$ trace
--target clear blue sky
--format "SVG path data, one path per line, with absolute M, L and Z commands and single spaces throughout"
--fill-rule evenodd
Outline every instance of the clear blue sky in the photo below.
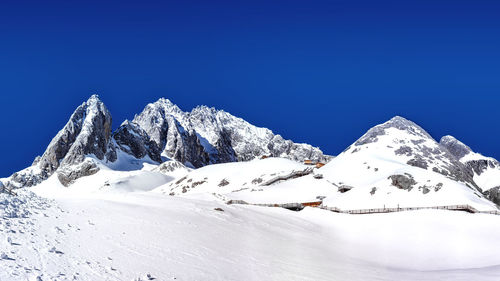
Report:
M 239 1 L 139 1 L 11 1 L 2 1 L 0 12 L 0 105 L 1 146 L 0 177 L 30 165 L 35 156 L 41 154 L 78 105 L 97 91 L 113 115 L 114 127 L 160 97 L 167 97 L 186 111 L 202 103 L 226 110 L 259 126 L 265 126 L 287 138 L 321 147 L 328 154 L 338 154 L 371 127 L 396 115 L 402 115 L 420 124 L 437 139 L 446 134 L 452 134 L 479 152 L 499 158 L 500 52 L 500 9 L 498 1 Z

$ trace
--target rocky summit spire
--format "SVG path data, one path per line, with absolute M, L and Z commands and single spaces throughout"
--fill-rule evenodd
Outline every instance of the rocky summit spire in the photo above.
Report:
M 112 121 L 111 114 L 97 95 L 92 95 L 88 100 L 80 105 L 74 112 L 67 123 L 52 140 L 43 154 L 36 162 L 34 166 L 17 173 L 12 176 L 13 185 L 24 186 L 29 186 L 34 185 L 47 178 L 57 171 L 60 180 L 65 185 L 80 177 L 94 173 L 98 171 L 97 165 L 86 160 L 86 155 L 92 155 L 98 159 L 102 160 L 106 159 L 112 161 L 116 160 L 116 153 L 109 143 L 111 135 L 111 127 Z M 79 169 L 73 169 L 69 172 L 68 166 L 81 165 Z

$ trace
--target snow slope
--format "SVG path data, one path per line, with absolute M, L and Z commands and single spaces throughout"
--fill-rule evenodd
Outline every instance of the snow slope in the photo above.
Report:
M 415 207 L 426 207 L 452 205 L 469 205 L 479 210 L 497 210 L 497 206 L 485 197 L 475 185 L 472 172 L 422 129 L 412 122 L 400 117 L 395 117 L 387 122 L 373 128 L 342 153 L 323 167 L 315 170 L 314 174 L 282 182 L 272 186 L 255 189 L 232 190 L 223 194 L 226 198 L 246 201 L 252 203 L 294 203 L 315 201 L 324 196 L 323 205 L 347 210 L 376 208 Z M 314 176 L 320 174 L 324 177 L 319 179 Z M 342 188 L 351 190 L 341 193 Z M 217 174 L 225 174 L 222 170 Z
M 85 197 L 71 195 L 76 193 L 53 194 L 56 199 L 44 199 L 26 190 L 17 198 L 0 195 L 0 280 L 205 280 L 302 280 L 496 280 L 500 271 L 500 258 L 493 249 L 499 248 L 500 216 L 441 211 L 419 211 L 365 216 L 338 214 L 322 210 L 308 208 L 298 213 L 279 208 L 225 205 L 217 201 L 205 201 L 161 195 L 149 192 L 112 193 L 99 191 Z M 224 211 L 214 210 L 221 207 Z
M 176 180 L 160 187 L 156 191 L 166 194 L 177 195 L 187 195 L 197 193 L 214 193 L 223 194 L 243 190 L 251 190 L 262 189 L 261 185 L 272 179 L 281 175 L 287 175 L 294 171 L 303 171 L 309 167 L 302 164 L 291 160 L 280 158 L 268 158 L 266 159 L 256 159 L 251 161 L 228 163 L 209 165 L 189 172 L 176 178 Z

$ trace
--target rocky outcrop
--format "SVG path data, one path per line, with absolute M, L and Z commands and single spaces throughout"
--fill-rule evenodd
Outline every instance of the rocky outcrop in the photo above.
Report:
M 61 166 L 57 171 L 57 176 L 60 182 L 66 187 L 73 183 L 76 180 L 82 177 L 88 176 L 98 173 L 99 169 L 96 163 L 90 159 L 87 159 L 82 162 L 76 165 L 68 166 Z
M 440 143 L 443 146 L 453 155 L 458 159 L 460 159 L 469 154 L 473 151 L 467 146 L 452 136 L 448 135 L 441 138 Z
M 486 157 L 472 151 L 469 147 L 458 140 L 452 136 L 446 136 L 441 139 L 440 144 L 450 151 L 455 157 L 463 163 L 477 175 L 479 176 L 484 172 L 489 169 L 500 169 L 500 163 L 495 159 L 490 157 Z M 472 156 L 470 157 L 464 157 L 466 156 Z
M 174 160 L 170 160 L 165 162 L 164 162 L 154 169 L 155 170 L 167 175 L 172 174 L 170 173 L 180 171 L 183 172 L 188 172 L 191 170 L 178 161 Z
M 132 155 L 136 158 L 141 159 L 147 156 L 154 161 L 161 162 L 161 152 L 159 148 L 155 142 L 151 140 L 145 131 L 141 129 L 138 125 L 133 123 L 126 120 L 113 134 L 113 138 L 119 149 L 127 153 Z
M 397 188 L 409 191 L 413 188 L 413 186 L 417 184 L 412 175 L 408 174 L 398 174 L 396 175 L 392 175 L 388 178 L 392 180 L 392 185 L 397 187 Z
M 489 199 L 498 205 L 500 205 L 500 182 L 500 163 L 495 158 L 487 157 L 473 151 L 466 145 L 452 136 L 446 136 L 441 139 L 440 144 L 444 147 L 469 169 L 475 181 L 482 190 L 482 193 Z
M 484 192 L 484 195 L 490 200 L 499 206 L 500 206 L 500 186 L 498 186 L 490 189 Z

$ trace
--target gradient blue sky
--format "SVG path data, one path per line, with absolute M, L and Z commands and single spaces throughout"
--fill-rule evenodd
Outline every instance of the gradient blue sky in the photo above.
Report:
M 52 138 L 65 123 L 74 109 L 96 91 L 111 111 L 115 128 L 126 118 L 132 118 L 148 103 L 165 96 L 185 110 L 203 104 L 226 110 L 256 125 L 267 127 L 289 139 L 318 146 L 330 154 L 338 154 L 371 127 L 396 115 L 407 117 L 423 127 L 437 139 L 446 134 L 452 134 L 483 154 L 500 158 L 499 140 L 500 70 L 500 5 L 498 1 L 198 1 L 183 0 L 158 2 L 140 1 L 2 1 L 0 9 L 0 105 L 1 146 L 0 177 L 30 165 L 35 156 L 42 153 Z

